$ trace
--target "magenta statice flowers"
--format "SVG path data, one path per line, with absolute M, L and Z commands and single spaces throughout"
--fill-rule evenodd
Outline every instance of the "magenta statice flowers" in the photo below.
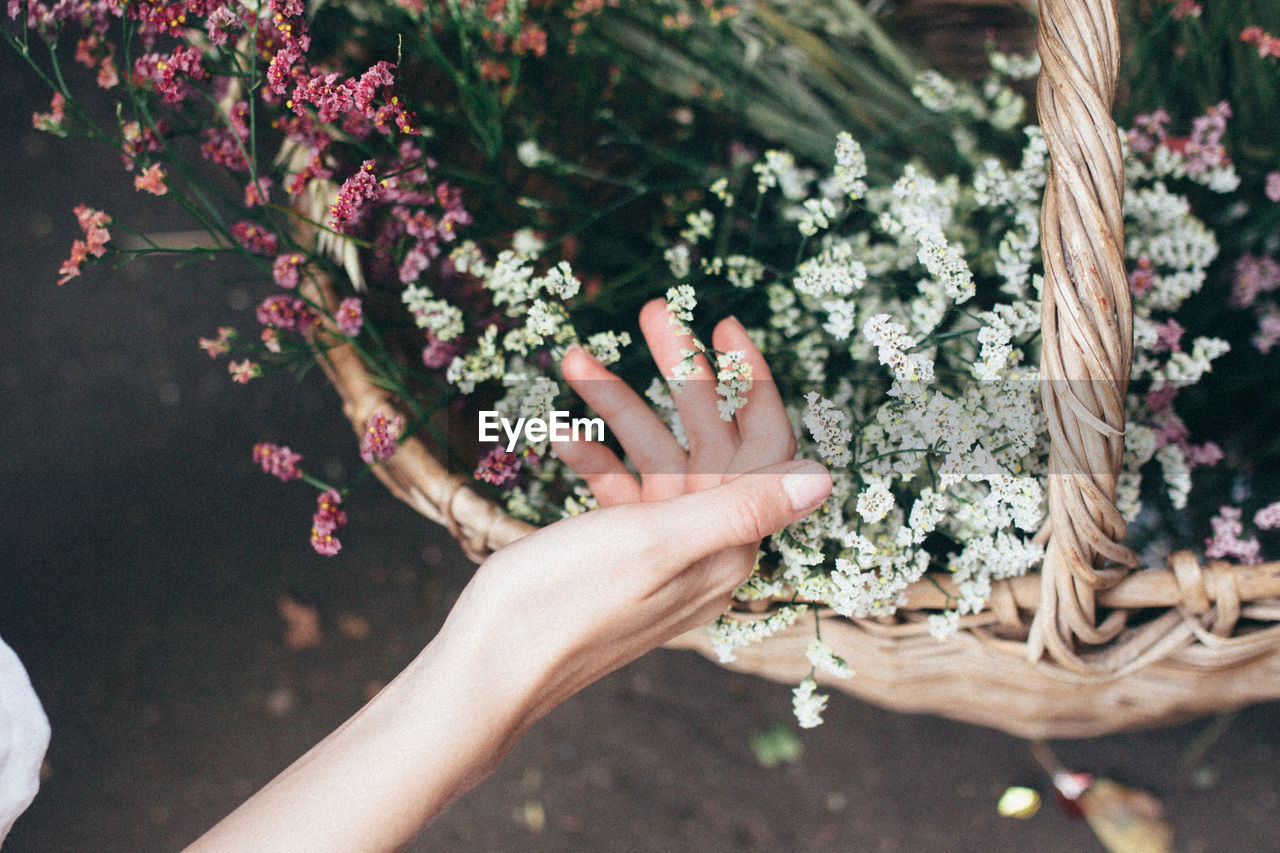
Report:
M 377 411 L 368 419 L 365 431 L 362 436 L 360 454 L 362 459 L 370 465 L 391 457 L 396 451 L 397 441 L 401 434 L 404 425 L 402 416 L 396 415 L 389 417 L 382 411 Z
M 361 300 L 357 297 L 348 297 L 342 301 L 335 313 L 335 318 L 339 331 L 350 337 L 354 337 L 359 334 L 363 326 L 363 310 Z
M 475 470 L 474 474 L 475 478 L 499 487 L 510 485 L 516 481 L 522 465 L 522 459 L 518 454 L 507 451 L 500 447 L 495 447 L 484 456 Z
M 288 447 L 266 442 L 261 442 L 253 446 L 253 460 L 264 472 L 276 477 L 283 482 L 288 482 L 303 477 L 302 473 L 297 466 L 302 459 L 301 455 L 292 451 Z
M 336 230 L 342 230 L 357 214 L 366 201 L 375 201 L 381 198 L 385 192 L 385 187 L 378 180 L 374 173 L 375 163 L 371 160 L 366 160 L 358 171 L 345 181 L 330 209 L 331 217 L 330 224 Z
M 311 544 L 316 551 L 325 556 L 335 556 L 341 548 L 341 543 L 335 535 L 336 531 L 348 524 L 346 514 L 340 507 L 342 500 L 340 495 L 335 489 L 328 489 L 321 493 L 318 497 L 311 530 Z
M 272 265 L 272 275 L 276 284 L 285 289 L 293 289 L 298 285 L 299 277 L 299 268 L 305 263 L 306 257 L 300 252 L 291 252 L 277 256 Z

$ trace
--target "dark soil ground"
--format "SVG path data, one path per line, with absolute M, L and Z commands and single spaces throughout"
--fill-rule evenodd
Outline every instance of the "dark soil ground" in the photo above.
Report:
M 430 640 L 471 569 L 446 536 L 371 484 L 350 501 L 351 520 L 339 558 L 321 559 L 306 544 L 313 493 L 254 472 L 248 450 L 258 439 L 286 442 L 326 469 L 352 466 L 357 450 L 332 393 L 318 378 L 277 376 L 242 388 L 195 347 L 196 338 L 229 321 L 251 329 L 249 288 L 218 283 L 228 271 L 148 261 L 54 287 L 57 267 L 77 234 L 70 208 L 81 199 L 150 230 L 174 228 L 170 207 L 135 193 L 113 154 L 32 132 L 28 115 L 48 99 L 9 51 L 0 51 L 0 76 L 6 81 L 0 195 L 5 201 L 0 290 L 0 632 L 25 661 L 53 725 L 43 791 L 10 836 L 6 851 L 160 851 L 181 848 L 342 721 Z M 798 733 L 804 754 L 783 768 L 763 769 L 753 755 L 751 736 L 780 723 L 792 728 L 787 688 L 725 671 L 691 654 L 658 651 L 591 687 L 538 723 L 493 776 L 441 815 L 412 850 L 618 850 L 1101 851 L 1089 828 L 1049 804 L 1029 821 L 999 818 L 994 802 L 1008 784 L 1046 784 L 1022 740 L 935 718 L 895 715 L 837 695 L 821 728 Z M 1165 801 L 1182 851 L 1280 851 L 1280 705 L 1246 708 L 1192 767 L 1179 764 L 1210 720 L 1158 731 L 1054 744 L 1067 764 L 1151 790 Z M 316 648 L 291 651 L 276 604 L 283 595 L 318 610 L 324 637 Z

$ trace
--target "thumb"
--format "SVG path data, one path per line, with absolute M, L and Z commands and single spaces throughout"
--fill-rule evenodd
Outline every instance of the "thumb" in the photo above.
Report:
M 655 528 L 667 531 L 669 546 L 679 551 L 685 565 L 727 548 L 755 543 L 808 515 L 823 503 L 832 489 L 831 475 L 824 466 L 814 460 L 793 460 L 748 472 L 723 485 L 649 505 L 665 516 Z

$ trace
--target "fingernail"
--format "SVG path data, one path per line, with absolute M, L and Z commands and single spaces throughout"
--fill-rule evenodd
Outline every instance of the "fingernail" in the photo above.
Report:
M 593 362 L 597 361 L 590 351 L 586 349 L 577 343 L 573 343 L 567 347 L 561 359 L 562 362 L 572 354 L 576 352 Z
M 830 492 L 832 483 L 828 470 L 818 462 L 810 460 L 803 460 L 782 477 L 782 486 L 789 499 L 794 511 L 803 511 L 812 509 L 824 501 Z

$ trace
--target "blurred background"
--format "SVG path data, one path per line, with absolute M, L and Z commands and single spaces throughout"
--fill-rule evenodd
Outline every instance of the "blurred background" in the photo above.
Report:
M 48 106 L 48 93 L 12 52 L 3 50 L 0 67 L 7 93 L 1 120 L 0 197 L 5 198 L 0 344 L 0 633 L 24 660 L 53 725 L 42 792 L 10 836 L 5 851 L 160 851 L 187 844 L 346 718 L 429 642 L 472 570 L 447 535 L 393 500 L 372 481 L 350 498 L 341 555 L 319 558 L 307 544 L 313 491 L 284 485 L 252 468 L 249 448 L 260 439 L 285 443 L 328 472 L 357 464 L 356 442 L 321 376 L 274 376 L 239 387 L 195 343 L 227 323 L 251 326 L 250 296 L 233 282 L 237 271 L 148 260 L 115 270 L 97 268 L 59 289 L 56 271 L 78 232 L 71 208 L 82 201 L 151 232 L 182 230 L 170 205 L 136 192 L 115 155 L 34 132 L 29 115 Z M 836 695 L 819 729 L 795 729 L 788 688 L 727 672 L 691 654 L 658 651 L 577 695 L 532 729 L 493 776 L 443 814 L 410 849 L 499 850 L 1102 850 L 1086 824 L 1047 802 L 1029 821 L 1001 818 L 995 801 L 1013 783 L 1050 790 L 1025 741 L 950 721 L 893 714 Z M 1181 851 L 1280 850 L 1280 705 L 1268 705 L 1168 729 L 1052 745 L 1066 765 L 1149 790 L 1163 800 Z

